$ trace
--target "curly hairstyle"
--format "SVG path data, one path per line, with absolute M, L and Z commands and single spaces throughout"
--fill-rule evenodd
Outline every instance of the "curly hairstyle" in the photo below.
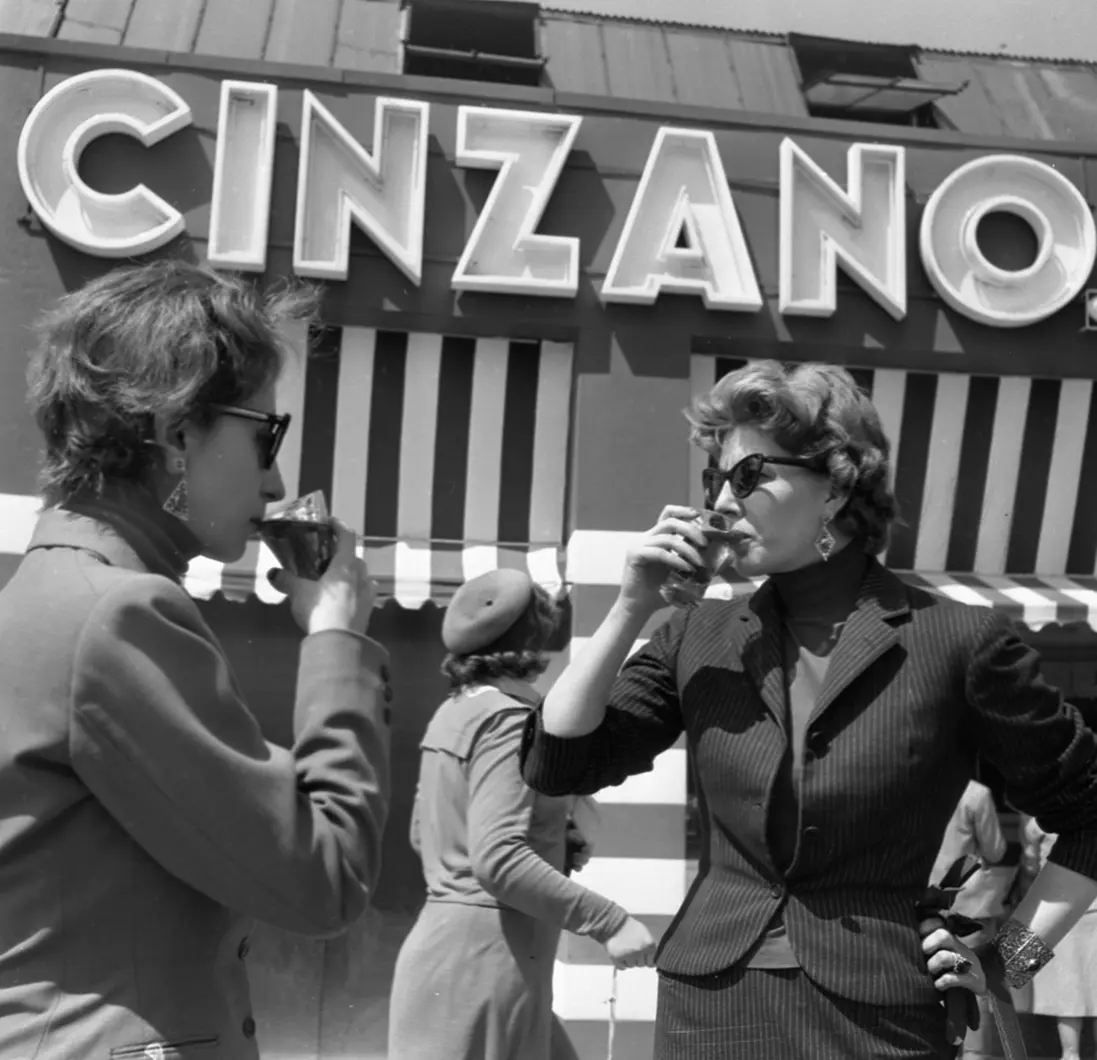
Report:
M 462 655 L 448 653 L 442 662 L 441 671 L 449 679 L 451 695 L 467 687 L 503 677 L 527 680 L 544 672 L 549 662 L 545 649 L 556 631 L 560 618 L 560 607 L 553 597 L 541 586 L 533 584 L 529 603 L 523 613 L 507 631 L 493 643 L 474 653 Z
M 725 435 L 736 427 L 750 425 L 762 431 L 793 456 L 819 457 L 837 491 L 848 498 L 833 522 L 838 529 L 862 542 L 866 553 L 877 554 L 886 547 L 891 526 L 898 520 L 897 502 L 889 481 L 890 446 L 876 409 L 846 369 L 826 364 L 806 363 L 787 367 L 774 360 L 754 361 L 720 379 L 709 393 L 695 399 L 685 415 L 691 426 L 690 442 L 713 456 L 719 456 Z
M 28 403 L 45 438 L 45 458 L 38 484 L 47 506 L 64 503 L 82 492 L 101 493 L 107 481 L 144 481 L 158 454 L 153 442 L 155 414 L 207 427 L 217 417 L 213 404 L 244 404 L 276 379 L 292 350 L 282 330 L 292 320 L 312 320 L 319 299 L 315 288 L 296 284 L 263 295 L 253 284 L 178 260 L 168 260 L 118 269 L 63 297 L 39 322 L 39 343 L 28 368 Z

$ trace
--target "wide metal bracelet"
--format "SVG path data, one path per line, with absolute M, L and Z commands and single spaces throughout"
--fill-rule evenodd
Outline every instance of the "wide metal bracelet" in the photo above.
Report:
M 1009 919 L 1001 927 L 992 941 L 992 945 L 1001 957 L 1006 981 L 1015 989 L 1021 988 L 1033 978 L 1054 956 L 1053 952 L 1040 937 L 1013 919 Z

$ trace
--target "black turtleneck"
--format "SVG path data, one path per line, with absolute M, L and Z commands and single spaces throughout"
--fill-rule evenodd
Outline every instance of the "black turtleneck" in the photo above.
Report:
M 186 524 L 163 510 L 150 493 L 139 485 L 121 484 L 108 484 L 100 495 L 82 494 L 63 505 L 64 509 L 80 515 L 88 516 L 106 524 L 132 548 L 149 571 L 181 581 L 189 563 L 200 553 L 200 542 Z
M 830 655 L 846 620 L 855 607 L 868 558 L 856 540 L 830 558 L 791 572 L 771 575 L 785 629 L 786 724 L 790 742 L 774 785 L 769 804 L 767 839 L 776 867 L 785 872 L 794 862 L 800 830 L 800 789 L 806 728 L 824 682 Z M 752 968 L 786 968 L 798 966 L 779 915 L 747 963 Z

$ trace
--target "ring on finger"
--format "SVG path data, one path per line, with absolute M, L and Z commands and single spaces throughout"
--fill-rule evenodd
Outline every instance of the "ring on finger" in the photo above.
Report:
M 971 970 L 972 962 L 967 958 L 959 954 L 955 954 L 955 960 L 953 966 L 953 972 L 958 975 L 962 975 L 966 974 Z

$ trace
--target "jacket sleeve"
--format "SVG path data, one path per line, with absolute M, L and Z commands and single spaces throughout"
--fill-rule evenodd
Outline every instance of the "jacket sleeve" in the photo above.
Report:
M 529 844 L 528 838 L 536 795 L 521 778 L 517 754 L 528 708 L 520 707 L 494 712 L 478 735 L 469 763 L 468 845 L 471 868 L 482 888 L 505 905 L 540 920 L 550 922 L 576 934 L 589 935 L 604 944 L 628 920 L 628 913 L 614 902 L 574 882 L 543 859 Z
M 523 776 L 536 791 L 555 796 L 569 794 L 590 795 L 608 786 L 619 785 L 631 775 L 652 771 L 655 757 L 672 746 L 683 731 L 677 676 L 677 657 L 689 614 L 682 608 L 657 630 L 646 645 L 628 659 L 613 685 L 604 721 L 588 735 L 572 738 L 559 738 L 544 731 L 540 709 L 533 713 L 527 721 L 521 749 Z
M 99 600 L 78 642 L 72 687 L 70 744 L 74 768 L 96 798 L 144 850 L 172 874 L 224 906 L 290 931 L 321 937 L 340 933 L 363 912 L 379 873 L 382 834 L 389 801 L 389 737 L 385 717 L 388 698 L 386 652 L 372 640 L 348 632 L 330 631 L 306 637 L 301 647 L 294 719 L 295 743 L 291 751 L 265 742 L 255 719 L 243 703 L 225 655 L 188 596 L 163 578 L 131 578 Z
M 983 623 L 973 643 L 966 675 L 967 700 L 975 712 L 975 727 L 980 751 L 1004 777 L 1008 802 L 1019 812 L 1032 815 L 1045 832 L 1059 834 L 1048 860 L 1097 880 L 1097 735 L 1085 725 L 1079 711 L 1041 677 L 1038 653 L 1021 639 L 1007 617 L 992 611 Z

